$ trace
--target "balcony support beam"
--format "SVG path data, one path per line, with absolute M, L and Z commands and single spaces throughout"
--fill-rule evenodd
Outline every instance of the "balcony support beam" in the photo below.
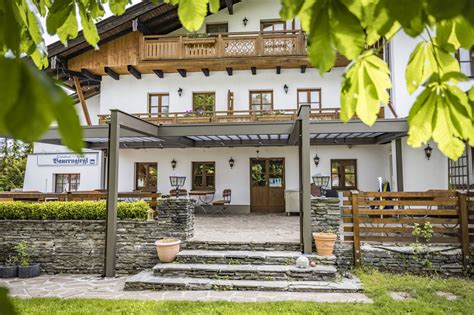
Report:
M 276 69 L 276 74 L 281 74 L 281 66 L 277 66 Z
M 256 67 L 251 67 L 251 69 L 252 75 L 256 75 L 257 69 Z
M 115 80 L 119 80 L 120 79 L 120 75 L 111 68 L 109 67 L 104 67 L 104 72 Z
M 185 69 L 177 69 L 177 70 L 179 73 L 183 78 L 186 77 L 187 73 Z
M 202 68 L 201 70 L 206 77 L 210 77 L 209 76 L 210 73 L 208 68 Z
M 164 78 L 164 74 L 162 70 L 158 70 L 158 69 L 152 71 L 160 78 Z
M 96 81 L 101 81 L 101 76 L 97 75 L 96 75 L 90 71 L 86 69 L 82 68 L 81 71 L 82 75 L 91 80 Z
M 233 68 L 231 67 L 226 67 L 227 74 L 230 76 L 234 75 L 233 74 Z
M 301 73 L 305 73 L 306 71 L 307 66 L 305 65 L 301 65 Z
M 128 65 L 127 68 L 128 72 L 133 75 L 136 79 L 141 79 L 141 74 L 136 68 L 131 65 Z
M 225 0 L 225 3 L 227 7 L 229 15 L 233 15 L 233 0 Z

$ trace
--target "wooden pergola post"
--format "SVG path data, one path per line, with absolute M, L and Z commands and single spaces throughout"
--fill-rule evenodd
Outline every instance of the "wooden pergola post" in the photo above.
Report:
M 312 236 L 311 213 L 311 184 L 310 151 L 310 138 L 309 123 L 310 105 L 302 105 L 299 110 L 297 123 L 294 127 L 298 128 L 299 165 L 300 191 L 301 238 L 303 246 L 303 253 L 308 254 L 312 254 Z

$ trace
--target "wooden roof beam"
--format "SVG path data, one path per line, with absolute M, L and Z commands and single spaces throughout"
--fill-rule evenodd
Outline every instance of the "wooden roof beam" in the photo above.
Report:
M 256 75 L 257 70 L 256 67 L 251 67 L 251 69 L 252 75 Z
M 229 14 L 229 15 L 233 15 L 233 1 L 231 0 L 225 0 L 225 3 L 227 7 Z
M 201 69 L 203 73 L 206 77 L 210 77 L 209 76 L 210 73 L 208 68 L 203 68 Z
M 120 75 L 111 68 L 109 67 L 104 67 L 104 72 L 111 77 L 116 80 L 119 80 L 120 79 Z
M 160 78 L 164 78 L 164 74 L 162 70 L 157 69 L 152 71 Z
M 186 77 L 187 72 L 186 71 L 185 69 L 177 69 L 177 70 L 179 73 L 183 78 Z
M 128 65 L 127 68 L 128 72 L 133 75 L 136 79 L 141 79 L 141 74 L 136 68 L 131 65 Z
M 87 105 L 84 98 L 82 87 L 81 87 L 79 78 L 75 77 L 74 78 L 74 83 L 76 90 L 77 95 L 80 102 L 81 106 L 82 107 L 85 119 L 88 126 L 92 125 L 92 124 L 87 106 Z
M 101 81 L 101 76 L 95 74 L 86 69 L 82 68 L 81 70 L 81 74 L 87 78 L 91 80 L 97 81 Z
M 232 76 L 233 74 L 233 68 L 231 67 L 226 67 L 226 70 L 229 76 Z

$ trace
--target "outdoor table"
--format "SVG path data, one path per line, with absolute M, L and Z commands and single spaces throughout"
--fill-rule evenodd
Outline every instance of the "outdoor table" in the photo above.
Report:
M 207 214 L 205 207 L 210 206 L 214 199 L 215 195 L 215 191 L 207 190 L 192 190 L 190 191 L 189 192 L 189 196 L 197 196 L 199 201 L 200 202 L 196 205 L 199 207 L 204 211 L 204 214 Z

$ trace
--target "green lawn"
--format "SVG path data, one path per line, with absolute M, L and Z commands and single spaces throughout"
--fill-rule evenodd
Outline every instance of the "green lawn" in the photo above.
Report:
M 26 300 L 14 299 L 14 303 L 20 314 L 180 314 L 288 314 L 292 313 L 305 314 L 386 314 L 386 315 L 407 313 L 422 314 L 474 314 L 474 281 L 453 278 L 447 279 L 388 274 L 374 271 L 370 272 L 356 272 L 364 284 L 367 295 L 374 299 L 374 304 L 341 303 L 337 304 L 301 302 L 255 303 L 203 302 L 166 302 L 111 300 L 96 300 L 74 299 L 66 300 L 47 298 Z M 401 291 L 409 293 L 415 298 L 411 301 L 394 301 L 385 293 L 389 291 Z M 437 290 L 452 293 L 460 297 L 457 301 L 449 301 L 436 295 Z

